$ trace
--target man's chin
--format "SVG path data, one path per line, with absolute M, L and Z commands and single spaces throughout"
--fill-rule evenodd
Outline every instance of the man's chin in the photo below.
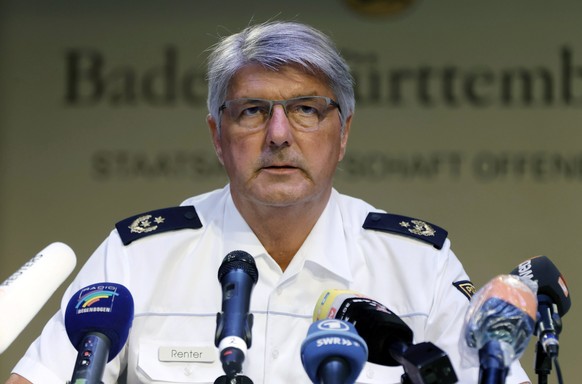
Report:
M 288 207 L 296 205 L 309 199 L 309 194 L 295 188 L 291 189 L 287 187 L 276 188 L 275 186 L 272 186 L 267 190 L 260 191 L 254 195 L 254 200 L 259 203 L 267 206 L 280 207 Z

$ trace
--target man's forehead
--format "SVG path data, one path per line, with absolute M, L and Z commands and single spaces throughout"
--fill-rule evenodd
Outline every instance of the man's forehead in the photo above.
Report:
M 267 95 L 259 95 L 263 93 L 267 94 L 272 93 L 273 95 L 268 97 L 273 98 L 275 97 L 286 98 L 311 95 L 321 95 L 333 97 L 333 94 L 328 84 L 327 78 L 319 72 L 310 71 L 298 65 L 286 65 L 275 68 L 268 68 L 258 64 L 250 64 L 240 69 L 230 80 L 228 88 L 228 94 L 229 98 L 252 97 L 262 97 L 267 98 Z

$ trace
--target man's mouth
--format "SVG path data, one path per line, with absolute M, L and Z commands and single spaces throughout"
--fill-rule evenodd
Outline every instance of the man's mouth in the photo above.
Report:
M 270 165 L 263 168 L 267 168 L 278 169 L 297 168 L 295 166 L 289 165 Z
M 278 164 L 276 165 L 267 165 L 262 168 L 262 170 L 269 172 L 277 173 L 281 174 L 289 172 L 294 172 L 298 170 L 299 168 L 295 166 L 287 164 L 283 165 L 284 164 Z

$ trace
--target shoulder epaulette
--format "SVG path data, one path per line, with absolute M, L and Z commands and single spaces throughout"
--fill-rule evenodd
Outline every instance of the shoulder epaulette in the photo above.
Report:
M 363 229 L 368 229 L 401 234 L 421 240 L 431 244 L 436 248 L 441 250 L 448 234 L 446 230 L 430 223 L 416 219 L 404 216 L 392 214 L 376 212 L 370 212 L 367 216 L 363 225 Z
M 130 217 L 117 223 L 116 226 L 118 232 L 124 245 L 127 245 L 134 241 L 147 236 L 164 232 L 188 228 L 195 229 L 201 228 L 202 224 L 194 207 L 192 206 L 180 206 L 156 210 Z

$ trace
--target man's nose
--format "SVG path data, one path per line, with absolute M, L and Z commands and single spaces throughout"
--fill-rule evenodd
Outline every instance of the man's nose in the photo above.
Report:
M 285 143 L 290 144 L 292 139 L 292 129 L 291 123 L 288 118 L 282 105 L 274 105 L 271 112 L 271 115 L 267 123 L 267 138 L 269 142 L 279 146 Z

